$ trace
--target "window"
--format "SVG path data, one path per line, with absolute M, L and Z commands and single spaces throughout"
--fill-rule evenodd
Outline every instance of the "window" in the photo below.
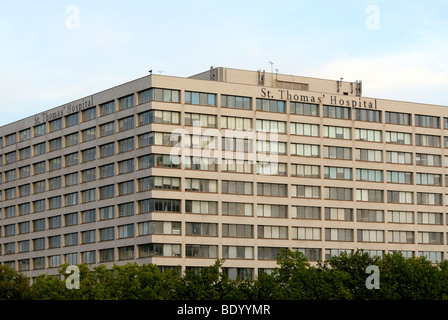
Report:
M 62 187 L 62 181 L 61 176 L 49 179 L 48 180 L 49 190 L 53 190 L 58 189 Z
M 134 116 L 129 116 L 131 117 L 128 117 L 121 119 L 118 120 L 118 124 L 119 132 L 125 131 L 130 129 L 134 128 Z
M 185 191 L 206 192 L 212 192 L 216 193 L 217 191 L 217 180 L 197 179 L 190 178 L 186 178 L 185 181 Z
M 245 246 L 222 246 L 222 257 L 225 259 L 253 259 L 253 253 L 254 249 L 253 247 Z M 234 278 L 236 279 L 236 275 Z
M 383 190 L 365 189 L 356 189 L 356 199 L 357 201 L 376 202 L 384 202 L 384 192 Z
M 101 200 L 106 199 L 113 198 L 115 194 L 114 185 L 108 185 L 99 188 L 100 198 Z
M 293 114 L 309 116 L 319 116 L 319 105 L 313 104 L 304 103 L 292 102 L 291 100 L 290 105 L 290 113 Z
M 290 122 L 290 134 L 296 135 L 307 136 L 312 136 L 319 137 L 320 135 L 319 125 L 317 124 L 298 123 Z M 325 130 L 324 128 L 324 132 L 325 134 Z
M 181 222 L 167 221 L 149 221 L 143 222 L 138 224 L 139 235 L 165 234 L 176 235 L 181 235 Z
M 232 108 L 250 110 L 252 109 L 252 105 L 251 98 L 249 97 L 234 96 L 228 95 L 221 95 L 221 107 Z
M 97 114 L 96 107 L 93 107 L 82 111 L 83 117 L 83 121 L 87 121 L 95 119 L 97 116 Z
M 443 223 L 443 215 L 442 213 L 428 212 L 417 212 L 417 220 L 418 224 L 431 224 L 442 225 Z
M 320 195 L 321 190 L 320 186 L 297 185 L 292 185 L 291 188 L 291 195 L 292 197 L 305 198 L 320 199 L 321 197 L 321 193 Z
M 118 190 L 119 196 L 127 195 L 130 194 L 134 193 L 134 181 L 132 180 L 130 181 L 122 182 L 118 184 Z
M 216 106 L 216 94 L 208 93 L 197 92 L 185 91 L 185 104 L 201 105 L 206 106 Z
M 414 223 L 414 212 L 410 211 L 388 211 L 388 222 L 393 223 Z
M 358 229 L 357 232 L 357 240 L 360 242 L 384 242 L 384 231 L 382 230 L 366 230 Z
M 286 142 L 268 141 L 261 140 L 257 140 L 257 152 L 261 153 L 274 154 L 286 154 Z
M 138 245 L 139 253 L 139 258 L 152 257 L 152 256 L 179 257 L 181 256 L 181 245 L 179 244 L 154 243 Z M 201 252 L 201 254 L 209 254 L 205 252 L 205 247 L 209 249 L 207 245 L 202 245 L 204 252 Z
M 327 179 L 350 180 L 352 180 L 352 168 L 337 167 L 333 167 L 325 166 L 324 169 L 324 178 Z
M 92 148 L 81 151 L 82 159 L 82 161 L 83 163 L 95 160 L 96 158 L 96 147 Z
M 100 176 L 100 180 L 101 179 L 113 176 L 115 175 L 115 164 L 113 163 L 111 164 L 110 164 L 99 167 Z
M 265 162 L 257 161 L 257 174 L 268 175 L 281 175 L 286 176 L 287 174 L 287 164 L 285 163 L 271 162 Z
M 325 210 L 325 220 L 347 221 L 353 221 L 353 209 L 345 208 L 334 208 L 326 207 Z
M 185 211 L 186 213 L 199 214 L 210 214 L 214 215 L 218 214 L 217 203 L 218 202 L 210 201 L 202 201 L 190 200 L 186 200 L 185 205 Z
M 49 124 L 49 132 L 52 132 L 63 129 L 62 128 L 62 119 L 55 119 L 57 120 L 50 121 Z
M 352 158 L 352 148 L 346 147 L 326 146 L 324 146 L 324 158 L 336 159 L 351 160 Z
M 99 250 L 99 261 L 102 263 L 106 262 L 110 262 L 114 261 L 115 257 L 115 251 L 112 247 L 111 249 L 105 249 Z
M 286 113 L 286 102 L 284 101 L 278 100 L 274 100 L 257 98 L 256 101 L 256 110 L 260 111 L 275 112 Z
M 127 152 L 133 150 L 134 150 L 134 137 L 132 137 L 118 141 L 118 152 L 120 153 Z
M 5 146 L 9 146 L 17 143 L 17 135 L 18 134 L 15 133 L 5 136 Z
M 190 222 L 186 222 L 185 226 L 186 234 L 186 235 L 201 236 L 212 236 L 214 237 L 218 235 L 217 232 L 218 224 L 216 223 L 210 223 Z
M 153 101 L 168 102 L 179 103 L 180 101 L 180 91 L 178 90 L 167 89 L 155 88 L 152 88 L 145 90 L 138 93 L 139 103 L 140 104 L 141 104 Z
M 344 139 L 348 139 L 348 140 L 352 139 L 351 130 L 351 128 L 345 127 L 330 126 L 324 125 L 323 128 L 323 137 L 330 138 Z
M 130 159 L 126 160 L 118 162 L 118 173 L 121 174 L 132 172 L 134 171 L 134 159 Z
M 358 161 L 362 161 L 379 162 L 383 162 L 382 155 L 382 151 L 380 150 L 366 149 L 357 149 L 359 148 L 355 149 L 355 159 Z
M 293 155 L 303 156 L 310 157 L 320 157 L 320 146 L 318 145 L 307 144 L 295 143 L 290 143 L 290 154 Z
M 19 132 L 19 141 L 25 141 L 30 139 L 31 137 L 31 129 L 29 128 L 24 130 L 23 130 Z
M 170 155 L 155 154 L 152 154 L 144 156 L 138 158 L 138 162 L 139 170 L 155 167 L 177 168 L 179 167 L 179 164 L 175 164 L 171 162 L 171 159 Z
M 394 191 L 388 190 L 387 193 L 387 202 L 390 203 L 414 204 L 413 197 L 413 192 L 401 191 Z
M 75 132 L 75 133 L 65 136 L 65 146 L 67 147 L 75 145 L 79 143 L 79 137 L 78 132 Z
M 351 109 L 346 107 L 342 107 L 332 106 L 323 105 L 323 117 L 341 119 L 351 119 Z
M 398 132 L 386 131 L 386 143 L 401 144 L 407 145 L 411 145 L 412 143 L 412 134 L 410 133 Z
M 381 111 L 377 110 L 357 109 L 355 109 L 355 120 L 371 122 L 382 122 Z
M 411 114 L 405 113 L 392 112 L 386 111 L 385 114 L 385 122 L 390 124 L 407 125 L 411 125 Z
M 109 144 L 102 145 L 98 148 L 100 148 L 100 157 L 102 158 L 114 155 L 115 153 L 115 143 L 113 142 L 111 143 L 107 143 Z
M 12 152 L 6 153 L 5 156 L 5 165 L 16 162 L 17 158 L 16 150 Z
M 258 225 L 257 230 L 258 238 L 261 239 L 287 239 L 288 237 L 288 227 L 284 226 L 276 226 L 262 225 Z
M 345 241 L 352 242 L 353 240 L 353 229 L 333 228 L 325 228 L 325 240 L 330 241 Z
M 134 231 L 134 224 L 128 224 L 126 225 L 118 226 L 118 239 L 130 238 L 134 237 L 135 232 Z
M 221 168 L 222 171 L 225 172 L 248 173 L 253 173 L 253 162 L 249 160 L 227 159 L 222 159 Z
M 367 169 L 356 169 L 356 180 L 359 181 L 379 182 L 383 182 L 383 171 L 381 170 Z
M 388 242 L 393 243 L 415 243 L 414 231 L 388 231 Z
M 18 169 L 19 173 L 19 178 L 25 178 L 30 176 L 31 174 L 31 167 L 30 165 L 26 165 L 28 166 L 21 167 Z
M 440 155 L 426 154 L 416 153 L 416 165 L 433 166 L 441 167 L 441 157 Z
M 145 177 L 147 178 L 142 178 L 138 180 L 138 184 L 139 190 L 140 192 L 144 191 L 148 191 L 153 189 L 174 190 L 179 190 L 180 188 L 180 178 L 174 177 Z
M 40 162 L 33 164 L 34 175 L 37 175 L 45 172 L 46 165 L 45 161 L 41 161 L 43 162 Z
M 87 190 L 81 191 L 81 195 L 82 203 L 84 203 L 91 202 L 96 200 L 96 191 L 93 187 L 93 189 L 89 189 Z
M 134 94 L 133 94 L 126 96 L 119 99 L 119 108 L 120 110 L 124 110 L 132 107 L 135 105 L 134 100 Z
M 74 152 L 76 153 L 69 154 L 65 156 L 65 166 L 67 167 L 75 165 L 79 164 L 78 163 L 78 152 Z
M 259 182 L 257 184 L 257 195 L 260 196 L 270 196 L 283 197 L 287 197 L 287 185 L 285 184 L 264 183 Z
M 421 173 L 416 173 L 416 184 L 421 185 L 441 186 L 442 186 L 442 176 L 441 174 Z
M 99 212 L 100 220 L 106 220 L 113 219 L 115 216 L 114 205 L 110 206 L 99 208 Z
M 415 126 L 423 127 L 436 128 L 440 128 L 440 118 L 436 116 L 420 115 L 415 114 Z
M 64 235 L 65 245 L 67 246 L 78 245 L 78 234 L 76 231 L 75 233 L 71 233 L 67 234 Z
M 291 218 L 301 219 L 305 219 L 320 220 L 321 218 L 321 208 L 319 207 L 298 206 L 292 206 L 291 209 Z
M 336 200 L 345 200 L 349 201 L 353 200 L 352 190 L 351 188 L 333 187 L 324 187 L 324 197 L 325 199 Z
M 418 243 L 421 244 L 443 244 L 443 233 L 441 232 L 418 232 Z
M 180 212 L 180 200 L 162 199 L 148 199 L 146 200 L 140 200 L 138 203 L 139 209 L 139 213 L 162 212 Z
M 393 171 L 389 171 L 388 169 L 387 174 L 387 182 L 390 183 L 412 184 L 413 184 L 413 173 L 411 172 Z
M 412 153 L 407 152 L 387 151 L 386 152 L 386 161 L 387 163 L 406 164 L 413 164 L 412 155 Z
M 321 240 L 321 228 L 311 227 L 292 227 L 292 239 L 303 240 Z
M 247 216 L 253 216 L 253 204 L 251 203 L 247 203 L 227 202 L 222 202 L 222 212 L 221 210 L 222 215 L 226 215 Z
M 261 260 L 275 260 L 280 252 L 280 250 L 283 248 L 275 247 L 263 247 L 259 246 L 258 249 L 258 259 Z
M 214 158 L 196 157 L 185 156 L 185 161 L 184 163 L 185 169 L 199 170 L 212 171 L 217 171 L 217 159 Z
M 34 156 L 37 156 L 46 153 L 46 143 L 44 142 L 37 144 L 33 146 Z
M 118 205 L 118 216 L 120 217 L 133 216 L 135 211 L 134 210 L 134 204 L 133 202 L 129 202 L 127 203 L 123 203 Z
M 192 244 L 187 244 L 185 245 L 186 257 L 193 258 L 217 258 L 218 246 L 216 245 L 193 244 Z
M 109 228 L 105 228 L 99 229 L 100 239 L 100 241 L 105 241 L 114 240 L 115 238 L 115 232 L 114 227 L 107 227 Z
M 257 119 L 256 122 L 256 131 L 267 132 L 286 133 L 286 122 L 282 121 L 271 120 L 267 120 Z
M 62 224 L 61 223 L 61 216 L 56 216 L 48 218 L 49 229 L 61 228 Z
M 282 218 L 286 218 L 288 217 L 287 210 L 287 206 L 285 205 L 262 204 L 261 204 L 257 204 L 257 216 L 266 217 Z
M 381 130 L 363 129 L 356 128 L 355 131 L 355 140 L 367 141 L 372 142 L 382 142 L 382 132 Z M 387 140 L 387 134 L 386 136 L 386 142 Z
M 64 216 L 65 220 L 65 226 L 70 226 L 77 225 L 78 223 L 78 214 L 77 212 L 75 213 L 71 213 L 67 214 Z
M 248 238 L 252 238 L 254 237 L 253 230 L 253 225 L 243 224 L 227 224 L 223 223 L 222 226 L 222 237 L 227 237 Z
M 316 165 L 293 164 L 291 164 L 291 165 L 291 176 L 303 177 L 310 178 L 320 178 L 320 166 Z
M 86 129 L 82 131 L 82 136 L 83 142 L 91 141 L 96 139 L 96 127 L 91 128 L 87 129 Z
M 60 138 L 55 138 L 57 139 L 50 140 L 49 143 L 49 152 L 61 149 L 62 145 L 62 139 Z
M 222 137 L 222 150 L 224 151 L 249 152 L 253 152 L 253 141 L 250 139 L 244 139 L 228 137 Z M 212 139 L 203 139 L 205 138 L 209 138 L 205 136 L 201 136 L 202 139 L 197 139 L 196 145 L 193 144 L 193 147 L 197 148 L 198 147 L 205 146 L 205 148 L 217 149 L 216 143 L 218 139 L 214 140 L 214 137 L 209 137 Z M 190 136 L 193 138 L 200 137 L 198 136 Z M 188 147 L 190 146 L 188 141 L 187 146 Z M 194 142 L 194 139 L 191 140 Z M 227 155 L 227 153 L 224 154 Z
M 46 124 L 44 123 L 39 125 L 38 125 L 33 128 L 34 130 L 34 137 L 38 137 L 46 134 Z
M 221 128 L 224 129 L 244 130 L 248 130 L 253 128 L 252 123 L 252 119 L 248 118 L 235 117 L 225 116 L 221 116 Z M 283 122 L 279 122 L 284 124 L 285 126 L 286 124 L 287 123 Z M 201 119 L 201 126 L 203 121 Z M 187 113 L 186 115 L 186 121 L 187 119 Z M 280 128 L 278 132 L 281 132 Z M 193 115 L 195 114 L 190 114 Z M 259 120 L 262 121 L 264 120 Z
M 441 147 L 441 140 L 440 136 L 430 135 L 419 134 L 415 134 L 415 144 L 418 146 L 438 147 Z
M 114 112 L 115 112 L 115 101 L 110 101 L 110 102 L 100 105 L 100 115 L 102 116 L 110 114 Z
M 70 127 L 79 124 L 79 113 L 74 113 L 65 117 L 65 126 L 68 127 Z
M 101 125 L 100 126 L 100 136 L 102 137 L 114 134 L 115 132 L 115 122 L 114 121 Z
M 61 208 L 62 206 L 62 200 L 61 196 L 57 196 L 48 199 L 49 203 L 49 208 L 50 210 L 55 209 Z
M 426 205 L 435 205 L 439 206 L 443 205 L 442 196 L 442 194 L 435 193 L 431 193 L 417 192 L 417 204 Z
M 222 189 L 222 193 L 231 194 L 238 194 L 253 195 L 253 191 L 252 182 L 232 181 L 226 181 L 224 179 L 221 183 Z
M 179 124 L 180 122 L 180 112 L 169 111 L 163 110 L 149 110 L 138 115 L 139 126 L 147 125 L 152 123 L 173 124 Z M 216 116 L 214 116 L 215 118 L 216 120 Z

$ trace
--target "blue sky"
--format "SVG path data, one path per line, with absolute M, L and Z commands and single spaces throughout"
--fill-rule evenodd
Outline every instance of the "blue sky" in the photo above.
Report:
M 381 0 L 283 1 L 244 0 L 234 1 L 129 0 L 125 1 L 43 0 L 36 1 L 18 0 L 0 0 L 0 126 L 148 74 L 149 69 L 166 75 L 187 76 L 206 70 L 212 65 L 253 70 L 263 69 L 270 70 L 269 60 L 282 73 L 351 81 L 362 80 L 364 96 L 448 105 L 448 1 Z

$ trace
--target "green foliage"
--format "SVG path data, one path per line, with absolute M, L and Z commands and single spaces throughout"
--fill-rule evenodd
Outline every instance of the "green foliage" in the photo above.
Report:
M 218 260 L 212 265 L 197 272 L 189 270 L 180 275 L 174 271 L 162 271 L 154 264 L 139 265 L 133 262 L 122 266 L 115 265 L 108 270 L 104 264 L 91 268 L 85 265 L 78 265 L 80 275 L 79 289 L 67 289 L 66 280 L 71 273 L 66 273 L 68 265 L 62 265 L 58 276 L 39 275 L 31 285 L 28 278 L 4 265 L 0 267 L 0 299 L 72 300 L 262 300 L 397 300 L 448 299 L 448 260 L 436 265 L 422 257 L 405 258 L 399 253 L 388 254 L 381 258 L 373 258 L 361 250 L 351 254 L 342 254 L 326 261 L 313 264 L 309 263 L 304 255 L 298 251 L 284 250 L 277 257 L 277 267 L 269 274 L 261 271 L 255 280 L 230 280 L 222 270 L 225 260 Z M 380 289 L 367 289 L 365 280 L 370 276 L 366 272 L 367 266 L 378 266 Z

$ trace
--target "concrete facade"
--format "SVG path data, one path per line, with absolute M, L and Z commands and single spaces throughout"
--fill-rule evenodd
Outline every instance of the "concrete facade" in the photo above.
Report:
M 327 258 L 341 251 L 364 249 L 374 256 L 397 250 L 408 256 L 423 255 L 436 262 L 446 258 L 447 250 L 446 208 L 448 180 L 445 175 L 448 162 L 448 108 L 441 106 L 363 97 L 361 82 L 347 82 L 224 68 L 219 67 L 187 78 L 158 75 L 147 76 L 66 104 L 1 127 L 1 178 L 0 263 L 10 265 L 32 277 L 42 273 L 56 274 L 61 263 L 122 264 L 129 262 L 154 263 L 162 267 L 192 268 L 211 265 L 218 258 L 225 258 L 224 267 L 231 277 L 255 277 L 259 270 L 275 267 L 275 254 L 284 247 L 302 250 L 311 261 Z M 193 157 L 176 164 L 170 154 L 182 154 Z M 171 139 L 181 133 L 185 144 L 182 149 Z M 202 157 L 198 164 L 189 164 Z M 201 126 L 193 121 L 200 118 Z

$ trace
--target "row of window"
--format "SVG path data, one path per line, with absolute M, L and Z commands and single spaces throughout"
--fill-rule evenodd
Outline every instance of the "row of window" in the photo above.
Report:
M 16 265 L 16 261 L 7 261 L 4 264 L 19 271 L 40 270 L 47 268 L 56 268 L 61 266 L 63 262 L 72 265 L 82 263 L 86 264 L 103 263 L 126 260 L 151 257 L 181 257 L 181 245 L 177 244 L 157 243 L 147 244 L 137 245 L 137 249 L 133 246 L 122 247 L 88 251 L 28 259 L 18 260 Z M 217 258 L 218 247 L 215 245 L 199 245 L 187 244 L 185 247 L 185 256 L 189 258 Z M 254 259 L 254 248 L 245 246 L 222 246 L 222 257 L 228 259 Z M 254 279 L 254 268 L 233 268 L 223 267 L 223 272 L 227 274 L 231 280 L 242 279 Z M 275 260 L 281 249 L 280 247 L 267 247 L 257 246 L 257 252 L 258 260 Z M 315 261 L 322 260 L 322 248 L 292 248 L 292 250 L 297 250 L 304 253 L 309 261 Z M 416 254 L 425 258 L 434 263 L 442 262 L 443 252 L 425 251 L 418 251 Z M 344 252 L 349 254 L 353 252 L 353 249 L 325 249 L 325 259 L 329 259 Z M 371 256 L 383 256 L 384 250 L 363 250 Z M 401 251 L 404 257 L 412 257 L 415 253 L 412 251 Z M 257 272 L 271 272 L 273 269 L 259 268 Z M 187 267 L 185 269 L 198 271 L 201 267 Z M 160 267 L 164 269 L 172 269 L 176 267 Z
M 33 127 L 33 137 L 39 136 L 65 128 L 77 125 L 82 121 L 87 121 L 96 119 L 98 115 L 103 116 L 135 106 L 135 95 L 133 94 L 78 112 L 69 114 L 62 118 L 55 119 Z M 156 101 L 180 103 L 180 90 L 151 88 L 137 93 L 139 104 Z M 217 106 L 217 94 L 185 91 L 185 103 L 194 105 Z M 224 107 L 250 110 L 252 98 L 239 96 L 221 95 L 221 106 Z M 256 110 L 274 112 L 286 113 L 286 102 L 280 100 L 264 99 L 256 98 Z M 352 108 L 322 105 L 322 113 L 324 117 L 346 119 L 352 119 Z M 303 103 L 290 102 L 290 114 L 319 116 L 319 105 Z M 31 139 L 31 128 L 27 128 L 16 133 L 8 134 L 4 138 L 0 137 L 0 147 L 7 146 Z M 354 120 L 377 122 L 382 122 L 382 110 L 354 109 Z M 416 114 L 414 120 L 415 126 L 433 128 L 441 128 L 441 117 Z M 385 111 L 385 122 L 392 124 L 411 125 L 411 114 Z M 174 115 L 178 118 L 169 119 L 168 113 L 162 116 L 153 116 L 159 118 L 162 123 L 179 123 L 179 114 Z M 443 118 L 443 128 L 448 129 L 448 118 Z M 140 124 L 146 120 L 142 119 L 150 115 L 141 115 Z M 125 127 L 129 124 L 123 123 L 118 125 Z

